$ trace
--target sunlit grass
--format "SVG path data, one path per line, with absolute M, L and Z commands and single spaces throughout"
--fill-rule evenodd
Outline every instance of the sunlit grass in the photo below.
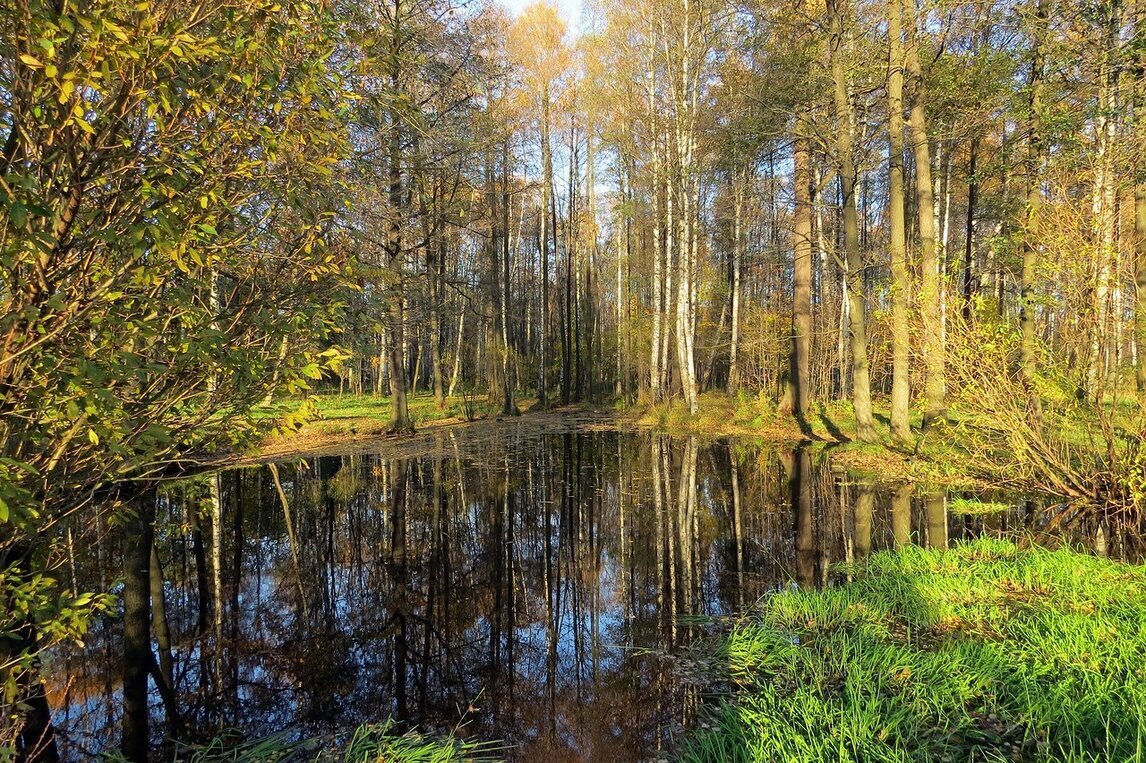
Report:
M 442 739 L 433 739 L 413 732 L 402 734 L 397 733 L 390 722 L 381 724 L 362 726 L 357 731 L 344 753 L 343 760 L 347 763 L 460 763 L 464 761 L 492 761 L 500 750 L 504 749 L 499 744 L 465 741 L 452 736 Z
M 500 407 L 490 403 L 487 397 L 455 396 L 447 398 L 444 405 L 439 409 L 432 394 L 423 393 L 408 399 L 409 412 L 415 424 L 451 418 L 472 418 L 483 417 L 500 411 Z M 350 395 L 324 394 L 315 397 L 315 405 L 323 421 L 334 422 L 350 419 L 371 419 L 387 423 L 391 415 L 391 398 L 371 395 L 358 396 Z
M 434 737 L 411 731 L 401 732 L 392 719 L 376 724 L 365 724 L 356 729 L 350 740 L 341 744 L 317 739 L 293 740 L 282 734 L 251 741 L 235 740 L 224 734 L 200 745 L 182 746 L 174 752 L 172 759 L 180 763 L 493 763 L 506 748 L 499 743 L 467 741 L 453 735 Z M 117 752 L 110 752 L 102 758 L 110 763 L 122 763 L 123 757 Z
M 981 540 L 945 552 L 914 548 L 882 553 L 848 570 L 860 579 L 836 590 L 784 592 L 763 600 L 758 615 L 739 623 L 720 648 L 720 673 L 736 687 L 732 697 L 712 708 L 705 726 L 686 740 L 681 758 L 691 761 L 1146 761 L 1146 663 L 1146 570 L 1065 550 L 1021 549 L 1005 541 Z
M 306 403 L 312 406 L 311 415 L 299 431 L 285 433 L 280 439 L 304 441 L 306 437 L 347 435 L 356 436 L 382 435 L 391 429 L 391 398 L 369 394 L 362 395 L 329 393 L 319 393 L 304 399 L 285 399 L 277 402 L 265 411 L 264 415 L 278 417 L 296 411 Z M 409 414 L 416 427 L 442 421 L 465 421 L 492 417 L 501 414 L 500 404 L 491 403 L 486 395 L 458 395 L 447 397 L 440 408 L 431 393 L 421 393 L 408 399 Z M 518 401 L 519 410 L 527 410 L 533 400 Z
M 980 515 L 1001 513 L 1012 508 L 1011 504 L 1005 503 L 979 500 L 974 498 L 957 497 L 949 499 L 947 506 L 949 512 L 958 515 Z

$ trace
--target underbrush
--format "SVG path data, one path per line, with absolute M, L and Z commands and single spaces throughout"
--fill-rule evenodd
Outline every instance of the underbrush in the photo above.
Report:
M 669 432 L 699 433 L 718 435 L 754 434 L 766 431 L 790 430 L 791 439 L 798 439 L 800 435 L 794 423 L 777 417 L 773 400 L 764 392 L 742 391 L 734 395 L 719 391 L 710 391 L 699 395 L 697 414 L 691 414 L 685 401 L 679 397 L 657 403 L 641 400 L 627 410 L 640 425 Z
M 1141 534 L 1146 525 L 1146 410 L 1131 381 L 1115 373 L 1092 385 L 1085 364 L 1073 365 L 1054 363 L 1044 348 L 1037 348 L 1037 372 L 1026 378 L 1012 362 L 1020 355 L 1021 336 L 1011 324 L 983 321 L 970 325 L 959 323 L 951 327 L 948 373 L 948 401 L 955 424 L 939 432 L 959 447 L 966 471 L 1001 487 L 1020 492 L 1042 492 L 1062 499 L 1063 513 L 1052 520 L 1052 526 L 1087 516 L 1095 516 Z
M 1146 576 L 1146 569 L 1079 554 L 1068 550 L 1021 549 L 1006 541 L 980 540 L 945 551 L 910 548 L 878 554 L 845 570 L 859 579 L 843 587 L 819 591 L 787 591 L 764 599 L 757 613 L 739 624 L 719 647 L 717 679 L 732 685 L 732 695 L 711 709 L 702 728 L 685 740 L 681 758 L 691 761 L 1146 761 Z

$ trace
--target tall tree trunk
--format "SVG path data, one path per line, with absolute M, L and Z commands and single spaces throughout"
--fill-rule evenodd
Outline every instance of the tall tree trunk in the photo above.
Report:
M 906 67 L 911 83 L 910 123 L 916 172 L 915 183 L 920 241 L 921 286 L 919 295 L 922 339 L 925 368 L 925 409 L 922 423 L 925 430 L 945 417 L 945 350 L 942 337 L 941 291 L 943 287 L 939 269 L 939 256 L 936 229 L 934 190 L 932 182 L 930 149 L 924 101 L 925 97 L 918 47 L 918 26 L 912 6 L 906 15 L 908 38 L 906 53 Z
M 653 224 L 652 237 L 653 259 L 653 306 L 650 363 L 650 391 L 653 403 L 659 402 L 663 394 L 662 335 L 666 330 L 664 323 L 666 296 L 664 261 L 667 257 L 662 245 L 661 163 L 655 113 L 654 76 L 650 70 L 648 77 L 648 93 L 652 125 L 652 212 Z
M 434 171 L 432 177 L 430 195 L 431 203 L 428 210 L 423 200 L 422 211 L 424 222 L 425 249 L 429 307 L 429 348 L 431 371 L 431 380 L 436 407 L 440 409 L 445 405 L 445 384 L 442 366 L 441 342 L 443 329 L 442 310 L 444 263 L 447 251 L 441 209 L 443 189 L 441 171 Z
M 149 490 L 137 499 L 135 509 L 125 526 L 124 577 L 123 599 L 124 605 L 123 628 L 123 707 L 121 751 L 125 759 L 133 763 L 146 763 L 149 756 L 150 732 L 148 708 L 148 679 L 154 657 L 151 651 L 151 593 L 150 578 L 152 545 L 154 540 L 155 494 Z
M 962 316 L 965 323 L 970 323 L 973 316 L 973 307 L 972 302 L 973 292 L 974 244 L 974 228 L 978 188 L 977 167 L 980 139 L 978 135 L 972 138 L 969 147 L 968 191 L 965 232 L 965 243 L 962 282 Z
M 910 292 L 910 278 L 907 264 L 905 211 L 903 114 L 904 56 L 902 36 L 902 0 L 888 0 L 889 71 L 888 92 L 889 114 L 889 247 L 892 281 L 892 351 L 893 361 L 890 424 L 891 434 L 896 441 L 902 444 L 910 443 L 912 436 L 909 424 L 910 384 L 908 303 Z
M 1134 200 L 1135 240 L 1134 261 L 1135 299 L 1133 309 L 1134 327 L 1133 344 L 1136 386 L 1140 403 L 1146 400 L 1146 306 L 1146 50 L 1141 46 L 1136 46 L 1137 53 L 1132 62 L 1134 76 L 1131 105 L 1133 109 L 1134 143 L 1137 160 L 1134 166 Z M 1144 32 L 1143 27 L 1146 22 L 1140 8 L 1134 17 L 1135 39 L 1140 39 Z
M 832 65 L 835 106 L 837 117 L 837 147 L 840 172 L 840 186 L 843 198 L 843 220 L 849 327 L 851 349 L 852 397 L 857 429 L 857 438 L 863 442 L 876 442 L 876 437 L 872 409 L 868 359 L 864 268 L 860 248 L 856 192 L 856 169 L 853 154 L 854 124 L 843 60 L 846 26 L 850 12 L 845 0 L 831 0 L 830 7 L 833 22 Z
M 1136 295 L 1134 319 L 1135 323 L 1135 338 L 1137 351 L 1136 366 L 1136 383 L 1140 399 L 1146 396 L 1146 363 L 1143 356 L 1146 355 L 1146 182 L 1139 179 L 1135 187 L 1135 277 Z
M 510 304 L 510 208 L 511 199 L 509 183 L 509 156 L 507 136 L 502 148 L 502 195 L 501 216 L 502 234 L 501 243 L 502 247 L 501 268 L 500 329 L 501 333 L 503 389 L 502 410 L 503 415 L 518 415 L 514 394 L 515 383 L 511 376 L 510 320 L 509 316 Z
M 387 231 L 386 254 L 391 275 L 388 316 L 391 406 L 391 430 L 397 432 L 413 431 L 413 424 L 408 411 L 404 324 L 404 253 L 402 249 L 402 227 L 406 206 L 403 191 L 401 137 L 401 115 L 399 109 L 400 99 L 395 98 L 389 111 L 388 192 L 391 214 Z M 390 79 L 390 86 L 394 94 L 401 92 L 402 0 L 394 0 L 393 32 Z
M 806 115 L 801 114 L 797 116 L 796 135 L 794 141 L 794 188 L 793 254 L 794 270 L 791 339 L 787 387 L 782 407 L 803 423 L 810 405 L 810 364 L 812 324 L 811 301 L 813 242 L 813 226 L 809 127 Z
M 734 216 L 732 254 L 731 335 L 728 386 L 730 392 L 736 391 L 739 386 L 739 354 L 741 277 L 744 245 L 743 224 L 743 210 L 746 179 L 746 173 L 742 173 L 734 182 Z
M 1029 82 L 1028 107 L 1028 134 L 1026 164 L 1027 196 L 1026 223 L 1021 247 L 1022 259 L 1020 290 L 1021 373 L 1028 390 L 1028 394 L 1033 413 L 1038 417 L 1041 408 L 1039 396 L 1033 386 L 1037 369 L 1035 343 L 1036 339 L 1034 288 L 1038 264 L 1038 254 L 1035 242 L 1041 198 L 1041 187 L 1043 152 L 1042 119 L 1046 34 L 1049 17 L 1049 0 L 1036 0 Z
M 662 374 L 662 391 L 667 396 L 670 391 L 671 379 L 670 354 L 677 296 L 675 284 L 679 276 L 680 262 L 677 229 L 677 189 L 673 177 L 674 167 L 669 150 L 670 137 L 666 133 L 665 140 L 665 156 L 664 171 L 662 177 L 665 200 L 664 241 L 663 249 L 665 282 L 664 289 L 664 316 L 662 320 L 660 369 Z
M 575 150 L 575 124 L 571 119 L 569 137 L 570 158 L 567 181 L 567 202 L 565 232 L 565 240 L 564 285 L 562 297 L 562 319 L 561 323 L 562 343 L 561 374 L 561 405 L 568 405 L 572 400 L 573 346 L 575 327 L 573 313 L 573 284 L 575 237 L 573 232 L 574 228 L 575 185 L 574 178 L 576 169 Z
M 596 370 L 599 366 L 594 356 L 601 343 L 597 338 L 598 330 L 598 312 L 596 308 L 595 291 L 593 273 L 599 262 L 598 233 L 596 222 L 596 186 L 593 125 L 587 119 L 585 132 L 586 136 L 586 211 L 587 233 L 589 238 L 582 270 L 584 277 L 584 318 L 586 347 L 583 371 L 585 392 L 589 399 L 593 400 Z
M 504 389 L 507 381 L 503 375 L 505 349 L 502 339 L 501 323 L 502 309 L 501 270 L 502 238 L 505 234 L 501 227 L 502 215 L 499 208 L 498 177 L 493 146 L 487 146 L 484 157 L 486 211 L 488 215 L 488 228 L 485 240 L 485 253 L 488 258 L 486 285 L 488 289 L 486 307 L 483 311 L 483 328 L 487 341 L 487 356 L 486 375 L 488 402 L 492 405 L 504 405 Z
M 223 541 L 221 473 L 217 472 L 209 477 L 208 488 L 208 499 L 210 507 L 211 536 L 210 549 L 210 567 L 211 573 L 213 649 L 211 655 L 213 663 L 213 677 L 218 688 L 222 681 L 222 656 L 223 632 L 222 549 Z
M 1116 219 L 1113 169 L 1117 120 L 1115 110 L 1119 68 L 1118 38 L 1121 15 L 1118 0 L 1100 6 L 1103 14 L 1099 72 L 1098 114 L 1095 125 L 1096 141 L 1095 174 L 1092 205 L 1094 223 L 1093 242 L 1095 255 L 1093 302 L 1094 323 L 1092 332 L 1086 391 L 1096 403 L 1101 403 L 1109 373 L 1112 266 L 1115 255 L 1115 237 Z
M 462 357 L 466 307 L 463 301 L 459 308 L 458 321 L 455 340 L 455 347 L 453 365 L 449 386 L 447 392 L 447 396 L 453 396 L 455 392 L 461 376 Z
M 701 26 L 704 22 L 699 20 L 699 6 L 695 6 L 693 0 L 683 0 L 683 12 L 680 51 L 680 80 L 677 89 L 677 142 L 682 204 L 681 231 L 682 287 L 680 293 L 683 297 L 683 320 L 678 328 L 684 339 L 684 357 L 681 366 L 682 384 L 691 415 L 696 415 L 699 407 L 699 393 L 695 346 L 696 322 L 699 205 L 699 177 L 696 167 L 696 128 L 701 70 L 704 61 L 703 36 L 695 33 L 694 26 Z
M 541 212 L 541 251 L 542 297 L 539 339 L 538 406 L 543 409 L 548 407 L 548 361 L 550 294 L 550 277 L 549 272 L 550 252 L 556 248 L 550 246 L 550 239 L 556 237 L 556 218 L 553 188 L 553 167 L 550 137 L 551 120 L 549 88 L 547 84 L 542 91 L 541 149 L 543 174 Z
M 438 220 L 435 226 L 437 240 L 430 244 L 428 251 L 432 252 L 436 249 L 433 266 L 428 276 L 431 284 L 431 330 L 430 345 L 433 388 L 436 408 L 444 409 L 446 393 L 443 365 L 442 345 L 443 323 L 442 312 L 444 308 L 443 297 L 445 273 L 445 260 L 448 252 L 446 236 L 442 230 L 442 221 Z
M 614 311 L 616 351 L 615 355 L 616 363 L 614 385 L 614 397 L 619 400 L 624 400 L 626 395 L 625 357 L 623 335 L 625 322 L 624 317 L 625 296 L 623 291 L 622 270 L 622 257 L 624 243 L 625 231 L 622 226 L 618 225 L 616 231 L 615 280 L 615 307 Z M 624 178 L 622 173 L 621 180 L 621 198 L 626 200 Z

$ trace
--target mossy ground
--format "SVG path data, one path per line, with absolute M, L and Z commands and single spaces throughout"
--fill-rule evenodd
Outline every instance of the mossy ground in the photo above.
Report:
M 977 489 L 988 486 L 988 482 L 967 470 L 968 455 L 959 441 L 955 427 L 942 427 L 925 434 L 920 433 L 922 412 L 914 409 L 910 412 L 910 422 L 918 438 L 910 448 L 894 443 L 890 435 L 886 407 L 877 403 L 874 410 L 878 440 L 872 444 L 856 440 L 856 424 L 853 410 L 849 402 L 813 403 L 804 423 L 775 410 L 773 403 L 763 394 L 734 396 L 719 392 L 701 394 L 697 415 L 691 415 L 682 400 L 653 405 L 639 404 L 627 410 L 622 417 L 637 426 L 675 434 L 698 434 L 712 436 L 748 436 L 778 443 L 810 442 L 813 447 L 831 447 L 835 461 L 855 475 L 876 481 L 897 482 L 909 481 L 939 488 Z
M 789 591 L 769 596 L 725 638 L 711 664 L 713 680 L 732 686 L 732 695 L 716 704 L 699 730 L 686 738 L 680 756 L 687 761 L 1051 761 L 1146 761 L 1146 569 L 1065 550 L 1025 549 L 1004 541 L 980 540 L 945 551 L 910 548 L 878 554 L 846 570 L 857 579 L 843 587 L 819 591 Z
M 803 423 L 778 411 L 768 394 L 709 392 L 700 396 L 698 412 L 692 416 L 682 400 L 627 406 L 618 401 L 594 409 L 611 411 L 618 426 L 633 426 L 677 435 L 696 434 L 709 437 L 748 437 L 774 444 L 810 443 L 813 448 L 831 448 L 833 460 L 855 476 L 877 482 L 913 482 L 927 489 L 981 490 L 1003 484 L 1017 488 L 1005 479 L 1011 476 L 1005 461 L 971 443 L 974 422 L 952 409 L 947 423 L 922 433 L 920 409 L 909 412 L 915 440 L 908 446 L 894 442 L 889 433 L 889 415 L 884 401 L 875 401 L 877 441 L 871 444 L 857 441 L 854 412 L 849 402 L 814 403 Z M 295 429 L 284 428 L 263 442 L 256 456 L 271 457 L 311 451 L 353 441 L 375 439 L 389 434 L 391 426 L 389 397 L 324 393 L 306 399 L 282 400 L 263 412 L 268 418 L 298 415 L 305 404 L 305 422 Z M 415 427 L 421 429 L 501 416 L 500 406 L 483 395 L 460 395 L 447 398 L 439 408 L 430 393 L 411 396 L 408 407 Z M 1075 445 L 1083 453 L 1100 451 L 1092 421 L 1067 422 L 1071 428 L 1056 435 L 1061 441 Z M 1137 404 L 1123 400 L 1118 407 L 1125 419 L 1138 414 Z M 533 398 L 518 398 L 518 411 L 529 412 L 537 405 Z M 595 407 L 583 404 L 560 410 L 585 411 Z
M 639 403 L 623 411 L 621 419 L 636 426 L 674 434 L 755 437 L 773 443 L 808 443 L 815 448 L 832 448 L 833 461 L 857 477 L 879 482 L 912 482 L 928 489 L 980 490 L 1004 484 L 1011 489 L 1041 490 L 1037 483 L 1019 487 L 1013 483 L 1014 471 L 1008 459 L 1006 438 L 985 451 L 981 424 L 973 416 L 954 408 L 948 410 L 946 422 L 922 432 L 922 409 L 912 408 L 908 413 L 914 441 L 907 445 L 893 441 L 890 431 L 887 401 L 874 401 L 877 441 L 870 443 L 860 442 L 856 436 L 856 421 L 850 401 L 814 402 L 803 423 L 778 410 L 765 394 L 709 392 L 700 396 L 697 414 L 691 416 L 683 400 L 655 404 Z M 1056 417 L 1057 429 L 1052 439 L 1074 449 L 1078 457 L 1102 459 L 1106 446 L 1092 417 Z M 1141 409 L 1135 399 L 1121 397 L 1116 405 L 1109 399 L 1105 405 L 1115 429 L 1124 433 L 1141 431 Z
M 319 393 L 304 399 L 288 399 L 279 401 L 263 412 L 266 417 L 280 418 L 298 414 L 305 405 L 304 422 L 296 428 L 278 431 L 263 442 L 255 455 L 262 457 L 298 453 L 354 441 L 384 437 L 392 431 L 390 398 L 367 394 L 361 395 L 329 393 Z M 447 397 L 443 406 L 439 407 L 430 393 L 421 393 L 408 398 L 409 414 L 416 429 L 487 419 L 501 415 L 501 406 L 491 403 L 486 395 L 458 395 Z M 531 399 L 518 399 L 518 411 L 528 411 L 536 402 Z
M 936 487 L 972 489 L 986 487 L 986 483 L 966 470 L 967 455 L 948 427 L 920 437 L 912 449 L 894 444 L 887 431 L 887 412 L 877 405 L 876 413 L 879 442 L 865 444 L 855 439 L 855 418 L 849 403 L 815 404 L 803 425 L 777 411 L 767 395 L 742 393 L 735 397 L 718 391 L 702 394 L 697 415 L 691 415 L 682 400 L 653 405 L 639 404 L 627 408 L 618 403 L 612 407 L 618 426 L 632 426 L 675 434 L 752 437 L 769 443 L 811 442 L 814 447 L 832 447 L 834 459 L 855 475 L 877 481 L 910 481 Z M 307 398 L 282 400 L 264 412 L 267 417 L 296 414 L 304 404 L 309 406 L 305 423 L 296 429 L 281 431 L 265 440 L 257 454 L 263 457 L 303 452 L 348 442 L 383 437 L 391 430 L 390 398 L 371 395 L 324 393 Z M 483 395 L 451 396 L 438 408 L 431 394 L 421 393 L 409 399 L 410 414 L 416 429 L 497 417 L 501 408 Z M 518 411 L 527 412 L 535 406 L 535 399 L 518 399 Z M 918 432 L 921 415 L 913 410 L 911 422 Z M 570 410 L 586 410 L 583 404 Z

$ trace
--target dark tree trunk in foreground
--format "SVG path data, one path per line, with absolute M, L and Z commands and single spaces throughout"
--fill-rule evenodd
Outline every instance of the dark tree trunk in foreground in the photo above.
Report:
M 16 702 L 22 706 L 22 719 L 20 712 L 9 712 L 3 722 L 3 731 L 15 733 L 16 759 L 17 763 L 57 763 L 59 756 L 46 690 L 40 675 L 40 659 L 34 655 L 30 666 L 24 667 L 16 665 L 21 656 L 37 650 L 38 633 L 35 623 L 30 616 L 25 622 L 12 628 L 11 638 L 0 640 L 0 665 L 8 665 L 15 673 L 14 678 L 17 690 Z M 13 581 L 27 578 L 32 573 L 31 562 L 34 552 L 31 545 L 18 542 L 0 551 L 0 567 Z M 0 677 L 6 680 L 10 675 L 6 670 Z
M 151 639 L 150 576 L 154 535 L 155 493 L 149 490 L 136 500 L 135 509 L 124 528 L 124 571 L 125 579 L 123 593 L 124 616 L 123 633 L 123 689 L 122 752 L 125 759 L 134 763 L 147 763 L 149 750 L 148 682 L 152 664 Z

